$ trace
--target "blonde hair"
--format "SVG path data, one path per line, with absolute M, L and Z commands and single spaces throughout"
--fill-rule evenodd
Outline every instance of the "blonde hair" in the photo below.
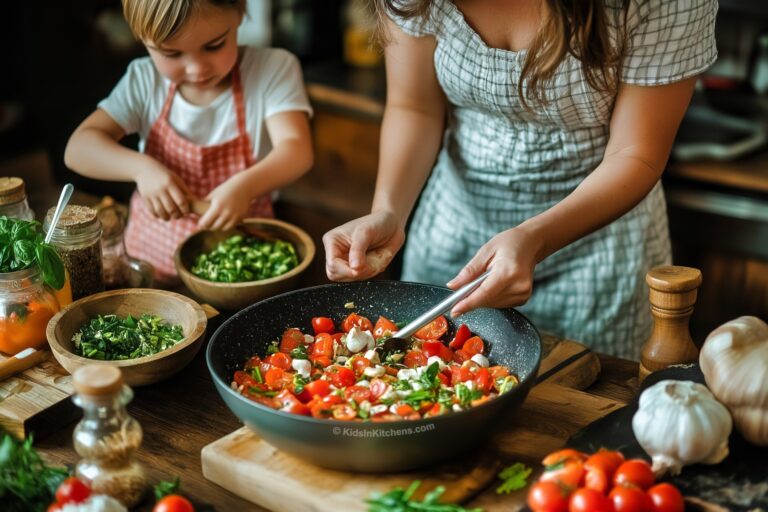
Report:
M 135 36 L 142 41 L 150 41 L 157 44 L 163 44 L 174 36 L 189 18 L 193 14 L 203 6 L 208 5 L 226 9 L 235 9 L 242 17 L 246 10 L 245 0 L 122 0 L 124 16 Z

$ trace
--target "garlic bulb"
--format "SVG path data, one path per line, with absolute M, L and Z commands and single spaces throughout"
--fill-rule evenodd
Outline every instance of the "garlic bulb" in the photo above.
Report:
M 735 427 L 744 438 L 755 445 L 768 446 L 768 324 L 754 316 L 743 316 L 717 327 L 707 338 L 700 353 L 700 365 L 708 386 L 712 392 L 731 412 Z
M 728 440 L 732 427 L 732 421 L 727 409 L 719 403 L 704 385 L 690 381 L 663 380 L 645 390 L 640 396 L 639 407 L 632 420 L 633 431 L 640 445 L 652 458 L 654 472 L 662 473 L 669 469 L 672 474 L 678 474 L 683 466 L 695 463 L 716 464 L 723 460 L 728 454 Z

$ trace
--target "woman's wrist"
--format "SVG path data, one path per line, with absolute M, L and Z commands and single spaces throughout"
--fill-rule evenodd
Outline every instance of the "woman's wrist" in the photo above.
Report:
M 548 232 L 543 224 L 536 221 L 536 216 L 513 228 L 525 234 L 529 244 L 529 248 L 535 256 L 535 262 L 538 263 L 556 251 L 551 249 L 551 245 L 548 239 Z

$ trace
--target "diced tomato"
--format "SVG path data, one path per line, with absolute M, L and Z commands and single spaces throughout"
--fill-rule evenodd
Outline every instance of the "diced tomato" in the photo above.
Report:
M 361 355 L 355 355 L 350 359 L 350 363 L 357 377 L 361 377 L 365 369 L 372 366 L 371 361 L 365 357 Z
M 321 398 L 322 402 L 328 405 L 334 405 L 342 403 L 345 401 L 342 397 L 335 393 L 333 393 L 325 396 Z
M 334 341 L 332 336 L 327 333 L 320 333 L 315 337 L 315 341 L 312 347 L 312 356 L 323 356 L 332 358 L 334 354 Z
M 265 383 L 271 390 L 280 390 L 293 382 L 292 376 L 279 367 L 272 367 L 264 376 Z
M 469 328 L 466 324 L 461 324 L 457 330 L 456 334 L 449 344 L 448 347 L 454 350 L 461 349 L 466 341 L 471 337 L 471 332 Z
M 415 411 L 411 405 L 407 404 L 400 404 L 395 407 L 395 412 L 402 417 L 406 417 L 415 413 Z
M 448 376 L 443 372 L 439 372 L 437 375 L 438 379 L 440 380 L 442 384 L 446 386 L 450 386 L 450 377 Z
M 434 341 L 430 340 L 422 342 L 422 350 L 427 358 L 434 356 L 439 356 L 442 347 L 446 347 L 439 341 Z
M 495 380 L 501 377 L 505 377 L 510 375 L 509 369 L 503 366 L 490 366 L 488 369 L 495 382 Z
M 352 328 L 352 327 L 357 326 L 359 330 L 368 331 L 373 331 L 373 325 L 370 320 L 363 316 L 356 313 L 352 313 L 346 317 L 342 323 L 342 327 L 345 332 L 349 332 Z
M 310 361 L 312 361 L 314 365 L 321 368 L 325 368 L 331 365 L 332 361 L 330 357 L 322 355 L 320 356 L 310 355 Z
M 371 396 L 371 392 L 369 388 L 362 386 L 353 385 L 346 388 L 344 393 L 347 400 L 352 400 L 359 404 L 363 401 L 370 400 Z
M 460 367 L 458 372 L 459 376 L 459 382 L 465 382 L 474 380 L 475 374 L 472 369 L 474 367 L 468 364 Z
M 453 361 L 459 364 L 461 364 L 466 361 L 470 359 L 471 359 L 471 354 L 469 354 L 466 350 L 462 349 L 459 349 L 454 352 L 453 359 Z
M 289 328 L 283 333 L 280 345 L 280 352 L 287 354 L 298 347 L 304 344 L 304 335 L 298 328 Z
M 462 349 L 468 353 L 470 357 L 476 354 L 482 354 L 484 351 L 484 343 L 482 339 L 477 336 L 473 336 L 466 341 L 463 346 Z
M 372 403 L 377 401 L 381 396 L 385 394 L 389 386 L 386 382 L 378 378 L 374 378 L 370 383 L 369 387 L 371 394 L 370 399 Z
M 357 417 L 357 413 L 354 408 L 347 404 L 338 404 L 333 406 L 332 407 L 332 412 L 333 418 L 338 420 L 345 421 L 353 420 Z
M 277 352 L 267 357 L 265 361 L 266 362 L 274 367 L 280 368 L 284 370 L 287 370 L 291 368 L 292 360 L 290 356 L 285 353 L 281 352 Z
M 342 343 L 342 338 L 347 334 L 344 332 L 338 332 L 340 333 L 335 333 L 331 335 L 332 339 L 337 343 Z
M 318 379 L 308 383 L 304 386 L 304 390 L 309 392 L 312 397 L 317 396 L 323 397 L 330 393 L 330 385 L 327 380 Z
M 454 352 L 449 348 L 445 345 L 441 343 L 440 351 L 438 355 L 444 362 L 448 362 L 452 361 L 454 356 Z
M 246 363 L 244 367 L 245 370 L 247 371 L 255 367 L 259 367 L 261 363 L 261 358 L 257 355 L 255 355 L 249 359 Z
M 490 373 L 487 368 L 480 367 L 475 375 L 474 379 L 477 389 L 481 390 L 484 394 L 488 394 L 493 386 L 494 381 Z
M 335 327 L 334 323 L 332 319 L 327 317 L 313 317 L 312 320 L 312 326 L 315 334 L 326 333 L 332 333 L 335 331 Z
M 403 364 L 409 368 L 414 368 L 426 365 L 427 361 L 427 356 L 423 352 L 419 351 L 409 351 L 403 359 Z
M 282 390 L 275 398 L 280 405 L 280 410 L 294 414 L 306 415 L 310 415 L 310 408 L 306 405 L 300 402 L 300 401 L 294 394 L 287 390 Z
M 373 334 L 374 338 L 378 340 L 379 339 L 397 332 L 398 329 L 396 324 L 383 316 L 379 316 L 379 317 L 374 327 Z
M 236 371 L 234 375 L 234 380 L 237 385 L 247 387 L 256 385 L 258 383 L 250 374 L 243 371 Z
M 354 372 L 349 368 L 336 365 L 327 370 L 326 374 L 330 377 L 332 384 L 338 388 L 342 388 L 354 385 L 356 378 Z
M 417 331 L 414 335 L 414 337 L 424 340 L 436 340 L 442 337 L 447 332 L 448 324 L 446 317 L 442 315 L 433 320 L 428 324 Z
M 444 406 L 439 403 L 435 403 L 430 409 L 430 410 L 425 413 L 424 412 L 424 417 L 428 417 L 437 416 L 443 413 L 443 407 Z
M 332 412 L 332 405 L 326 403 L 321 400 L 312 400 L 308 405 L 312 417 L 322 419 L 331 417 Z

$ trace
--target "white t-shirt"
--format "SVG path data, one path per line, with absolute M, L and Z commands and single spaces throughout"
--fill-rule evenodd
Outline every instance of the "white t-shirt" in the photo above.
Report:
M 240 64 L 240 74 L 245 106 L 246 128 L 250 136 L 254 156 L 258 160 L 263 158 L 272 148 L 264 121 L 270 116 L 287 111 L 306 111 L 311 117 L 312 111 L 305 90 L 300 66 L 297 58 L 289 52 L 282 49 L 244 47 Z M 129 134 L 138 133 L 140 137 L 139 150 L 143 151 L 151 127 L 158 118 L 169 90 L 170 81 L 159 73 L 149 57 L 135 59 L 130 63 L 126 72 L 107 98 L 97 104 Z M 196 144 L 206 146 L 223 143 L 237 136 L 237 123 L 231 86 L 207 106 L 190 105 L 178 92 L 174 95 L 169 117 L 170 124 L 179 135 Z

